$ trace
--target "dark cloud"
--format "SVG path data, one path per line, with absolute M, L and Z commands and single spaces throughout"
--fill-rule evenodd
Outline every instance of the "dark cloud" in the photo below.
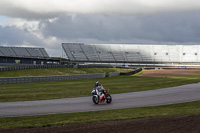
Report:
M 55 36 L 63 40 L 87 40 L 85 39 L 97 40 L 101 42 L 109 42 L 114 41 L 117 43 L 120 41 L 124 41 L 127 43 L 136 43 L 132 41 L 137 40 L 136 44 L 137 43 L 145 43 L 149 41 L 161 43 L 162 42 L 189 43 L 188 42 L 200 43 L 200 12 L 191 12 L 187 13 L 178 13 L 172 14 L 168 13 L 144 16 L 131 16 L 125 15 L 127 16 L 115 15 L 110 16 L 108 15 L 76 15 L 75 17 L 67 15 L 63 15 L 59 17 L 56 21 L 51 22 L 47 21 L 41 23 L 46 26 L 41 30 L 45 36 Z

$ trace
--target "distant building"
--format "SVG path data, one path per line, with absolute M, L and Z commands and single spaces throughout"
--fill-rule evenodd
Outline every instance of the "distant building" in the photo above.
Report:
M 47 53 L 44 48 L 40 48 L 24 47 L 6 47 L 0 46 L 0 63 L 9 64 L 29 64 L 38 65 L 36 64 L 42 65 L 47 64 L 47 60 L 49 59 L 49 55 Z

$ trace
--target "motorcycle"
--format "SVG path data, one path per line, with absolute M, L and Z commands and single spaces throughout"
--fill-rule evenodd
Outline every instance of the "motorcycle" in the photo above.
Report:
M 106 101 L 107 103 L 111 103 L 112 102 L 112 98 L 110 94 L 108 94 L 109 90 L 110 89 L 105 89 L 105 94 L 102 94 L 100 97 L 100 91 L 99 93 L 98 89 L 95 89 L 91 92 L 93 96 L 92 99 L 95 104 L 99 104 L 97 103 Z

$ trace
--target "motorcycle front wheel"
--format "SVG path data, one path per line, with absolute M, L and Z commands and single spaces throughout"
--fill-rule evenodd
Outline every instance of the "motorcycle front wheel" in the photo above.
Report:
M 106 101 L 107 103 L 111 103 L 112 102 L 112 98 L 110 94 L 107 94 Z
M 93 96 L 93 98 L 92 98 L 94 103 L 97 104 L 99 103 L 99 99 L 98 96 Z

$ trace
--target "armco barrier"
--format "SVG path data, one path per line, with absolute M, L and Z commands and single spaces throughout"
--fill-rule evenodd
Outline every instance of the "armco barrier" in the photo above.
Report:
M 0 85 L 5 84 L 9 84 L 26 83 L 40 82 L 57 81 L 70 80 L 85 79 L 89 79 L 100 78 L 104 78 L 106 74 L 107 73 L 101 73 L 97 74 L 89 74 L 73 75 L 57 76 L 48 76 L 32 77 L 12 77 L 4 78 L 0 78 Z

